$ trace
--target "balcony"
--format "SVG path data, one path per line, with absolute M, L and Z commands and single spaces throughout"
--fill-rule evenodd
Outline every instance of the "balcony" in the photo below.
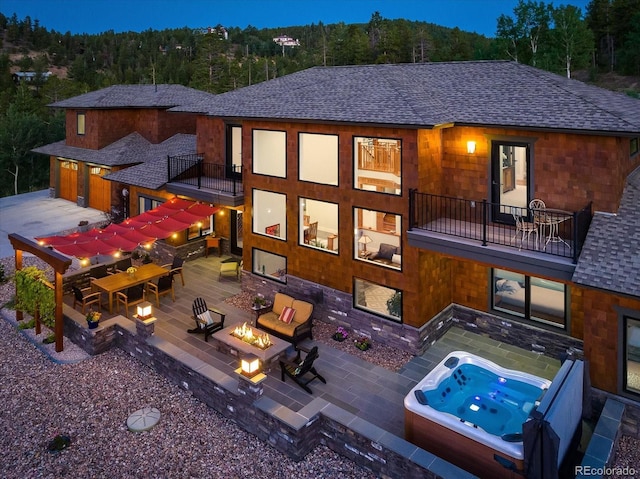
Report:
M 556 276 L 568 280 L 574 269 L 583 246 L 592 217 L 591 202 L 579 211 L 565 211 L 551 208 L 533 209 L 494 203 L 483 200 L 472 200 L 422 193 L 410 189 L 410 221 L 408 233 L 409 243 L 417 247 L 500 266 L 517 268 L 539 274 Z M 516 218 L 528 223 L 520 230 L 516 225 Z
M 204 162 L 204 155 L 200 154 L 171 156 L 167 157 L 168 167 L 168 177 L 167 190 L 176 194 L 186 195 L 196 199 L 221 205 L 238 206 L 244 204 L 244 193 L 241 168 Z

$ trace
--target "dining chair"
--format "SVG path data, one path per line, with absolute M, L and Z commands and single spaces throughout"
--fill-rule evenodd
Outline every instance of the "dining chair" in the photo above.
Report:
M 127 288 L 126 293 L 119 291 L 116 294 L 116 311 L 119 315 L 119 309 L 121 303 L 124 306 L 125 312 L 125 317 L 129 318 L 128 317 L 128 308 L 132 306 L 142 302 L 146 300 L 145 295 L 145 284 L 141 284 Z
M 159 308 L 160 305 L 160 297 L 166 295 L 170 294 L 173 302 L 175 302 L 175 295 L 173 283 L 173 276 L 169 274 L 159 278 L 157 283 L 149 282 L 147 284 L 147 292 L 154 295 L 156 299 L 156 303 Z
M 176 275 L 180 275 L 183 288 L 185 284 L 183 273 L 183 269 L 184 259 L 177 256 L 174 256 L 171 264 L 166 264 L 161 267 L 170 268 L 169 274 L 172 278 Z

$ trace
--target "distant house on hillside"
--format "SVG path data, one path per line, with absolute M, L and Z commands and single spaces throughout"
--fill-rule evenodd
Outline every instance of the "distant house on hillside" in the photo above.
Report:
M 46 80 L 53 74 L 49 71 L 40 73 L 31 71 L 24 72 L 20 71 L 21 72 L 16 72 L 12 74 L 12 78 L 16 84 L 23 83 L 23 82 L 30 83 L 35 81 L 39 79 Z

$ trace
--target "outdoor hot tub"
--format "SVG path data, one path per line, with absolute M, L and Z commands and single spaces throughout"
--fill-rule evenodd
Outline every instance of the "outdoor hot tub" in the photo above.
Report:
M 523 477 L 515 471 L 524 471 L 524 455 L 522 437 L 522 425 L 538 404 L 551 382 L 545 379 L 523 372 L 506 369 L 488 360 L 464 351 L 452 352 L 414 387 L 405 398 L 405 436 L 408 441 L 480 477 Z

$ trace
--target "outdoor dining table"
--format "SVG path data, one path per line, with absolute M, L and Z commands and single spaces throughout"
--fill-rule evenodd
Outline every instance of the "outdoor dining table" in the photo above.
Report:
M 564 243 L 568 248 L 572 247 L 559 235 L 559 225 L 573 217 L 573 213 L 568 211 L 558 209 L 546 208 L 542 208 L 538 209 L 534 209 L 534 220 L 541 230 L 540 232 L 542 239 L 544 242 L 543 250 L 545 250 L 548 243 Z M 548 228 L 548 233 L 546 232 L 546 228 Z
M 108 294 L 109 313 L 113 313 L 113 297 L 115 293 L 133 286 L 150 281 L 168 274 L 169 270 L 153 263 L 149 263 L 136 268 L 136 272 L 132 274 L 125 272 L 121 272 L 97 279 L 93 280 L 91 284 L 92 290 L 104 292 Z

